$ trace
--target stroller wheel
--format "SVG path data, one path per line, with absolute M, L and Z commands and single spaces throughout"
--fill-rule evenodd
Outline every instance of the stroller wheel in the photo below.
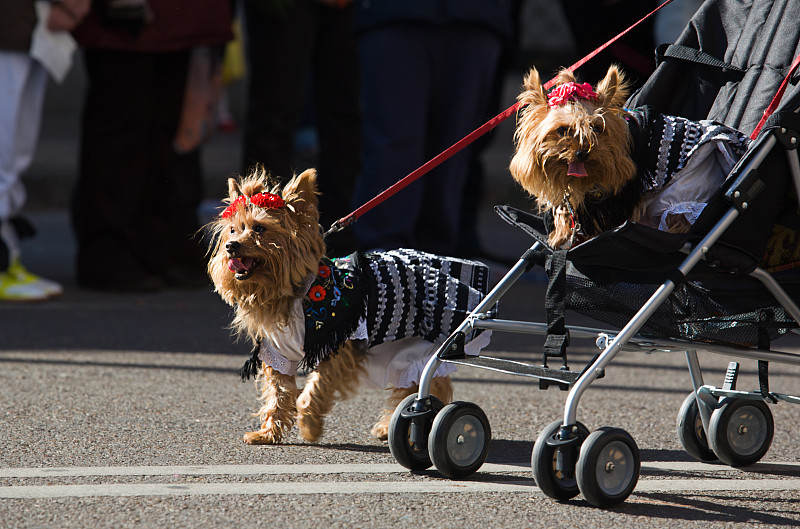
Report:
M 580 422 L 576 422 L 577 433 L 580 439 L 576 444 L 571 447 L 574 452 L 572 457 L 573 467 L 572 472 L 565 472 L 556 469 L 557 450 L 555 446 L 549 445 L 546 441 L 558 433 L 562 425 L 562 420 L 556 420 L 541 432 L 534 445 L 532 453 L 531 462 L 534 480 L 543 493 L 549 497 L 558 500 L 565 500 L 570 499 L 578 495 L 579 491 L 574 473 L 574 462 L 577 457 L 579 447 L 589 434 L 589 429 Z
M 404 399 L 395 410 L 390 421 L 388 435 L 388 442 L 391 453 L 399 464 L 411 470 L 424 470 L 433 465 L 428 453 L 427 442 L 433 418 L 443 407 L 443 403 L 433 395 L 429 396 L 430 402 L 430 409 L 414 420 L 409 415 L 414 413 L 412 407 L 418 395 L 413 393 Z M 421 426 L 425 428 L 423 432 L 416 432 L 415 429 Z
M 733 399 L 723 403 L 721 407 L 715 410 L 711 417 L 709 432 L 709 444 L 720 460 L 729 465 L 736 467 L 754 464 L 764 456 L 770 447 L 774 433 L 774 419 L 768 406 L 763 400 Z
M 677 422 L 677 427 L 678 437 L 685 451 L 694 458 L 700 461 L 715 461 L 718 459 L 713 450 L 709 447 L 708 441 L 703 428 L 702 421 L 700 417 L 695 393 L 691 392 L 684 401 L 678 413 Z
M 481 467 L 487 457 L 491 438 L 491 429 L 486 415 L 477 405 L 467 402 L 454 402 L 444 407 L 434 420 L 429 437 L 428 446 L 430 458 L 439 472 L 451 479 L 460 479 L 472 475 Z
M 576 479 L 579 488 L 585 499 L 595 507 L 609 507 L 624 502 L 636 486 L 640 471 L 640 456 L 638 447 L 632 437 L 624 429 L 605 427 L 597 430 L 589 435 L 582 445 L 576 468 Z

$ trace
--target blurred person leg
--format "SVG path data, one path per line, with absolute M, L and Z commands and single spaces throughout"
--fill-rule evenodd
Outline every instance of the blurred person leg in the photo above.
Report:
M 144 202 L 149 208 L 147 217 L 154 230 L 158 230 L 160 247 L 157 252 L 146 253 L 145 266 L 157 272 L 170 287 L 200 288 L 211 284 L 206 272 L 206 245 L 199 234 L 200 227 L 198 209 L 205 195 L 201 155 L 205 134 L 211 134 L 214 115 L 210 111 L 216 103 L 218 92 L 218 69 L 222 48 L 204 47 L 191 51 L 186 55 L 180 53 L 171 57 L 163 56 L 155 65 L 155 78 L 160 79 L 172 79 L 183 87 L 179 90 L 170 90 L 171 97 L 158 100 L 151 135 L 151 151 L 154 156 L 152 185 L 147 187 Z M 186 115 L 197 131 L 196 144 L 179 146 L 176 137 L 175 104 L 179 107 L 179 123 Z M 173 74 L 174 70 L 187 72 L 184 82 L 180 82 Z M 199 75 L 189 74 L 193 61 L 199 61 L 193 65 L 199 68 Z
M 319 138 L 318 162 L 320 199 L 320 221 L 324 229 L 350 212 L 355 181 L 360 169 L 360 123 L 358 61 L 356 43 L 352 28 L 353 6 L 338 8 L 319 5 L 315 8 L 319 14 L 316 32 L 317 36 L 313 59 L 314 93 L 314 115 Z M 326 243 L 332 247 L 331 255 L 343 255 L 356 249 L 351 230 L 347 230 L 328 239 Z
M 352 6 L 341 9 L 324 5 L 314 0 L 295 0 L 285 12 L 265 11 L 261 3 L 250 0 L 244 3 L 249 78 L 247 111 L 244 129 L 243 171 L 257 163 L 263 164 L 271 174 L 284 180 L 307 167 L 295 167 L 296 163 L 304 163 L 294 159 L 296 134 L 303 116 L 310 114 L 319 139 L 317 160 L 306 161 L 316 165 L 319 174 L 321 223 L 325 228 L 349 212 L 355 178 L 360 164 L 359 139 L 358 63 L 355 41 L 352 31 Z M 330 237 L 327 242 L 333 254 L 351 251 L 354 245 L 346 232 Z M 311 102 L 308 95 L 309 80 L 312 88 Z
M 501 40 L 491 32 L 472 27 L 450 26 L 430 33 L 429 49 L 435 61 L 432 71 L 435 77 L 431 85 L 431 94 L 426 161 L 443 152 L 483 123 L 492 91 L 501 48 Z M 444 255 L 457 254 L 459 237 L 462 224 L 461 214 L 473 146 L 469 146 L 445 162 L 425 177 L 422 207 L 415 228 L 417 241 L 421 249 Z
M 264 3 L 253 0 L 244 0 L 245 39 L 248 65 L 247 105 L 243 134 L 243 172 L 255 164 L 263 164 L 270 173 L 285 180 L 293 176 L 292 157 L 294 143 L 294 136 L 306 99 L 307 77 L 312 53 L 315 43 L 313 0 L 298 0 L 291 2 L 288 12 L 267 12 L 261 7 Z
M 110 290 L 155 290 L 165 285 L 161 276 L 162 260 L 174 232 L 165 209 L 173 207 L 174 186 L 169 185 L 172 180 L 173 148 L 172 144 L 180 115 L 188 63 L 188 52 L 162 53 L 121 52 L 87 49 L 85 55 L 88 86 L 83 116 L 80 161 L 80 173 L 73 201 L 73 222 L 78 243 L 77 269 L 79 285 Z
M 0 93 L 4 94 L 0 102 L 0 299 L 13 300 L 36 300 L 59 294 L 64 290 L 58 283 L 41 278 L 27 271 L 21 263 L 21 251 L 19 240 L 18 224 L 14 219 L 20 212 L 26 200 L 26 192 L 20 177 L 30 167 L 38 140 L 43 103 L 47 84 L 47 72 L 25 53 L 0 51 Z
M 424 29 L 409 25 L 396 24 L 379 30 L 366 31 L 358 37 L 361 78 L 361 94 L 363 113 L 363 167 L 356 183 L 354 201 L 355 207 L 363 205 L 425 162 L 427 134 L 426 126 L 430 105 L 431 62 L 423 35 Z M 402 247 L 418 248 L 415 236 L 415 227 L 425 192 L 424 182 L 416 181 L 363 216 L 353 227 L 361 250 L 390 249 Z

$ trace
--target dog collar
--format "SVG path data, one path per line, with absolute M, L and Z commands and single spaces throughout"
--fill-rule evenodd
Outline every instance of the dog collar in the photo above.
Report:
M 569 82 L 558 86 L 549 92 L 548 99 L 548 104 L 552 109 L 580 99 L 595 100 L 599 97 L 589 83 L 581 83 Z
M 283 207 L 285 203 L 282 197 L 272 193 L 262 192 L 249 197 L 242 195 L 238 197 L 222 212 L 221 217 L 226 219 L 232 216 L 240 206 L 245 206 L 251 204 L 262 209 L 275 209 Z
M 564 191 L 564 197 L 561 204 L 555 209 L 561 208 L 565 209 L 570 220 L 571 235 L 570 236 L 569 245 L 570 249 L 574 244 L 577 235 L 581 228 L 577 215 L 570 201 L 570 195 L 569 191 Z

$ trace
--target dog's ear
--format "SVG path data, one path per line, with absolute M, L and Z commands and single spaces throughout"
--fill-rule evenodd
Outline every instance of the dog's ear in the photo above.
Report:
M 604 79 L 599 82 L 596 89 L 601 106 L 605 107 L 622 108 L 628 96 L 629 90 L 629 86 L 622 72 L 616 65 L 610 66 Z
M 228 178 L 228 194 L 231 201 L 235 199 L 242 194 L 238 180 L 234 178 Z
M 565 68 L 560 70 L 557 76 L 556 85 L 559 85 L 571 82 L 576 82 L 576 78 L 574 74 L 571 70 Z
M 540 76 L 536 68 L 533 66 L 526 76 L 523 83 L 523 90 L 518 97 L 519 101 L 524 104 L 537 105 L 547 105 L 547 96 L 540 80 Z
M 318 205 L 317 192 L 317 173 L 315 169 L 308 169 L 299 175 L 295 176 L 284 186 L 282 194 L 284 200 L 298 210 L 305 210 L 310 207 L 316 209 Z

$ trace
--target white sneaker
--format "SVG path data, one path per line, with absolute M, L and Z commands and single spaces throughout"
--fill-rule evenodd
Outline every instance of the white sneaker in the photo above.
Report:
M 8 269 L 8 273 L 16 279 L 20 284 L 27 285 L 35 285 L 41 290 L 45 292 L 47 296 L 57 296 L 63 294 L 63 287 L 57 282 L 40 277 L 27 271 L 18 259 L 14 259 Z
M 37 301 L 47 299 L 49 296 L 42 287 L 34 282 L 21 282 L 13 275 L 7 272 L 0 272 L 0 300 L 19 301 Z

